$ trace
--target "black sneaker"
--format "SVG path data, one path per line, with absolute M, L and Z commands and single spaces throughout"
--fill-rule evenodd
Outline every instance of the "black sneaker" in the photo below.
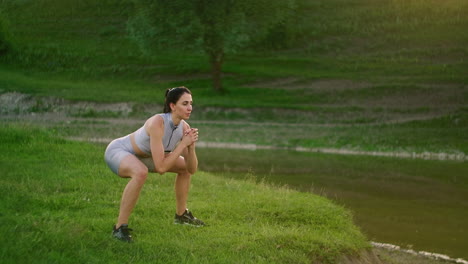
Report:
M 192 215 L 192 213 L 187 210 L 189 209 L 186 209 L 184 213 L 180 216 L 176 214 L 175 213 L 175 218 L 174 223 L 177 224 L 190 225 L 198 227 L 202 226 L 206 225 L 205 224 L 202 220 L 198 219 Z
M 122 224 L 117 230 L 115 226 L 114 226 L 112 235 L 117 239 L 118 239 L 125 242 L 132 242 L 132 236 L 131 236 L 129 231 L 133 231 L 132 229 L 128 228 L 128 225 L 126 224 Z

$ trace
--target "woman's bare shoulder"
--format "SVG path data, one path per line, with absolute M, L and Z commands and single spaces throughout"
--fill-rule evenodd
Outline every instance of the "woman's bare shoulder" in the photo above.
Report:
M 158 114 L 156 114 L 148 119 L 145 123 L 145 127 L 149 135 L 151 131 L 155 131 L 155 129 L 162 129 L 164 126 L 164 120 L 162 116 Z

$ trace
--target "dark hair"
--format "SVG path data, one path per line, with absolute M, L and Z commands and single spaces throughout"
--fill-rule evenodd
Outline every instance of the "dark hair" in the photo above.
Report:
M 183 86 L 179 87 L 177 87 L 171 88 L 166 90 L 164 107 L 163 112 L 166 113 L 172 112 L 171 111 L 170 104 L 172 103 L 176 104 L 177 102 L 184 93 L 192 94 L 191 91 L 187 88 Z

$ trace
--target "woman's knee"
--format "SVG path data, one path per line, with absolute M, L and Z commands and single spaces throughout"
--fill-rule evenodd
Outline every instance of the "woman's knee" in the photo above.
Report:
M 119 171 L 119 175 L 122 177 L 129 177 L 138 181 L 142 183 L 144 183 L 147 177 L 148 173 L 148 168 L 140 161 L 134 156 L 133 155 L 129 155 L 123 159 L 120 165 Z
M 136 170 L 135 171 L 131 177 L 136 180 L 142 184 L 146 181 L 148 174 L 148 168 L 144 166 L 142 166 L 142 167 Z

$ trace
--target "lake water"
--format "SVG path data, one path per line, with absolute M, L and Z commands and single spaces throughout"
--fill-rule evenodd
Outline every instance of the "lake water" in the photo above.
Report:
M 371 241 L 394 244 L 409 249 L 445 254 L 453 258 L 468 259 L 468 161 L 435 161 L 381 157 L 336 155 L 275 150 L 229 150 L 197 148 L 201 170 L 213 172 L 223 177 L 241 178 L 252 177 L 278 185 L 286 185 L 297 190 L 323 195 L 346 207 L 353 212 L 355 222 Z

